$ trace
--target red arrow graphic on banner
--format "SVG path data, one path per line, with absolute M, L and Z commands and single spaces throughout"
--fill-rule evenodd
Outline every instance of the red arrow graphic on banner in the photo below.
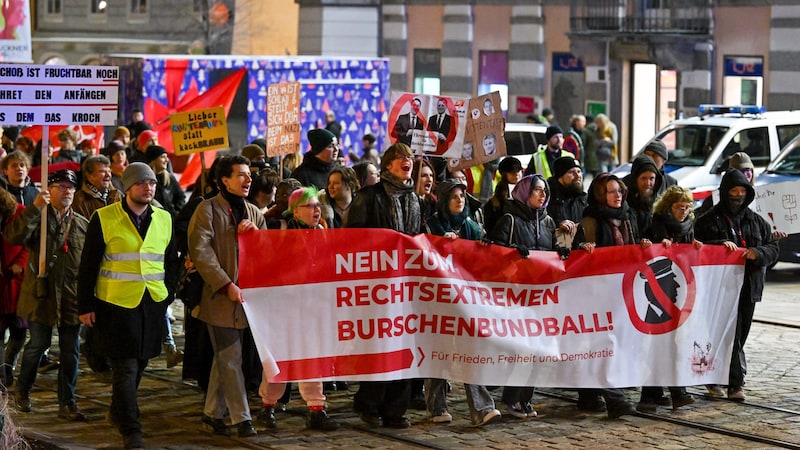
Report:
M 280 382 L 311 379 L 392 372 L 410 368 L 414 358 L 413 349 L 403 349 L 395 351 L 379 353 L 350 355 L 343 355 L 315 358 L 279 361 L 277 363 L 280 373 L 270 381 Z
M 417 367 L 419 367 L 422 363 L 425 358 L 425 355 L 423 350 L 421 347 L 417 347 L 418 350 L 420 354 L 420 358 L 418 362 Z

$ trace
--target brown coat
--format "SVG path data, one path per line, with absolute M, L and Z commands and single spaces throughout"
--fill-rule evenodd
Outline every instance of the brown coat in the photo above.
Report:
M 121 197 L 116 189 L 111 188 L 106 202 L 94 196 L 92 192 L 84 185 L 81 189 L 76 192 L 74 198 L 72 206 L 73 210 L 84 217 L 90 219 L 94 211 L 98 209 L 111 204 L 115 202 L 120 201 Z
M 238 283 L 238 246 L 236 232 L 228 202 L 219 194 L 214 197 L 199 204 L 190 221 L 188 231 L 189 254 L 204 282 L 199 314 L 198 318 L 211 326 L 241 329 L 249 327 L 242 305 L 229 299 L 225 290 L 220 291 L 230 282 Z M 266 222 L 263 215 L 254 204 L 246 203 L 248 216 L 258 229 L 266 229 Z

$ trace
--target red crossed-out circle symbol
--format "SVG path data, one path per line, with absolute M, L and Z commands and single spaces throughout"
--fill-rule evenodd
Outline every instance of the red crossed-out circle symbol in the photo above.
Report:
M 430 129 L 427 118 L 421 112 L 413 100 L 418 97 L 427 98 L 425 96 L 409 93 L 404 93 L 398 99 L 391 108 L 388 119 L 388 128 L 394 143 L 398 140 L 395 134 L 395 129 L 398 118 L 406 105 L 413 111 L 422 125 L 423 129 L 437 145 L 435 152 L 426 152 L 426 154 L 440 156 L 444 154 L 454 141 L 456 137 L 459 124 L 459 119 L 456 110 L 456 105 L 450 97 L 436 97 L 437 101 L 444 101 L 450 120 L 450 126 L 444 142 L 439 142 L 435 132 Z
M 653 335 L 669 333 L 682 325 L 689 317 L 694 306 L 696 295 L 696 289 L 693 272 L 690 266 L 679 261 L 671 260 L 673 270 L 679 271 L 685 285 L 677 292 L 686 292 L 683 301 L 674 302 L 663 290 L 657 280 L 652 268 L 645 262 L 626 273 L 623 278 L 623 297 L 630 320 L 636 329 L 645 334 Z M 646 322 L 636 307 L 636 295 L 634 288 L 636 279 L 640 274 L 644 276 L 651 289 L 656 300 L 665 313 L 669 315 L 670 319 L 664 322 L 655 324 Z

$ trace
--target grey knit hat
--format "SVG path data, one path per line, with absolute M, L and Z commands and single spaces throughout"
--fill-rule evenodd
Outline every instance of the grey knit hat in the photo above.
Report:
M 135 184 L 139 183 L 146 180 L 151 180 L 156 181 L 156 177 L 152 169 L 148 165 L 141 162 L 132 162 L 125 170 L 122 177 L 123 189 L 125 193 Z

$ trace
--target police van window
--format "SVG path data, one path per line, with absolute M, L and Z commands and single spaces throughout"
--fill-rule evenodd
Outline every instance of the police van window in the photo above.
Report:
M 795 136 L 800 135 L 800 124 L 793 124 L 789 125 L 782 125 L 776 126 L 780 148 L 783 149 Z
M 534 134 L 526 131 L 505 131 L 506 150 L 508 155 L 528 155 L 533 153 L 537 150 Z
M 768 136 L 768 131 L 766 127 L 761 127 L 744 130 L 739 133 L 740 137 L 738 140 L 742 147 L 742 151 L 749 155 L 754 166 L 759 167 L 764 167 L 770 162 L 770 158 Z M 727 154 L 726 152 L 722 154 L 726 160 L 734 153 Z

